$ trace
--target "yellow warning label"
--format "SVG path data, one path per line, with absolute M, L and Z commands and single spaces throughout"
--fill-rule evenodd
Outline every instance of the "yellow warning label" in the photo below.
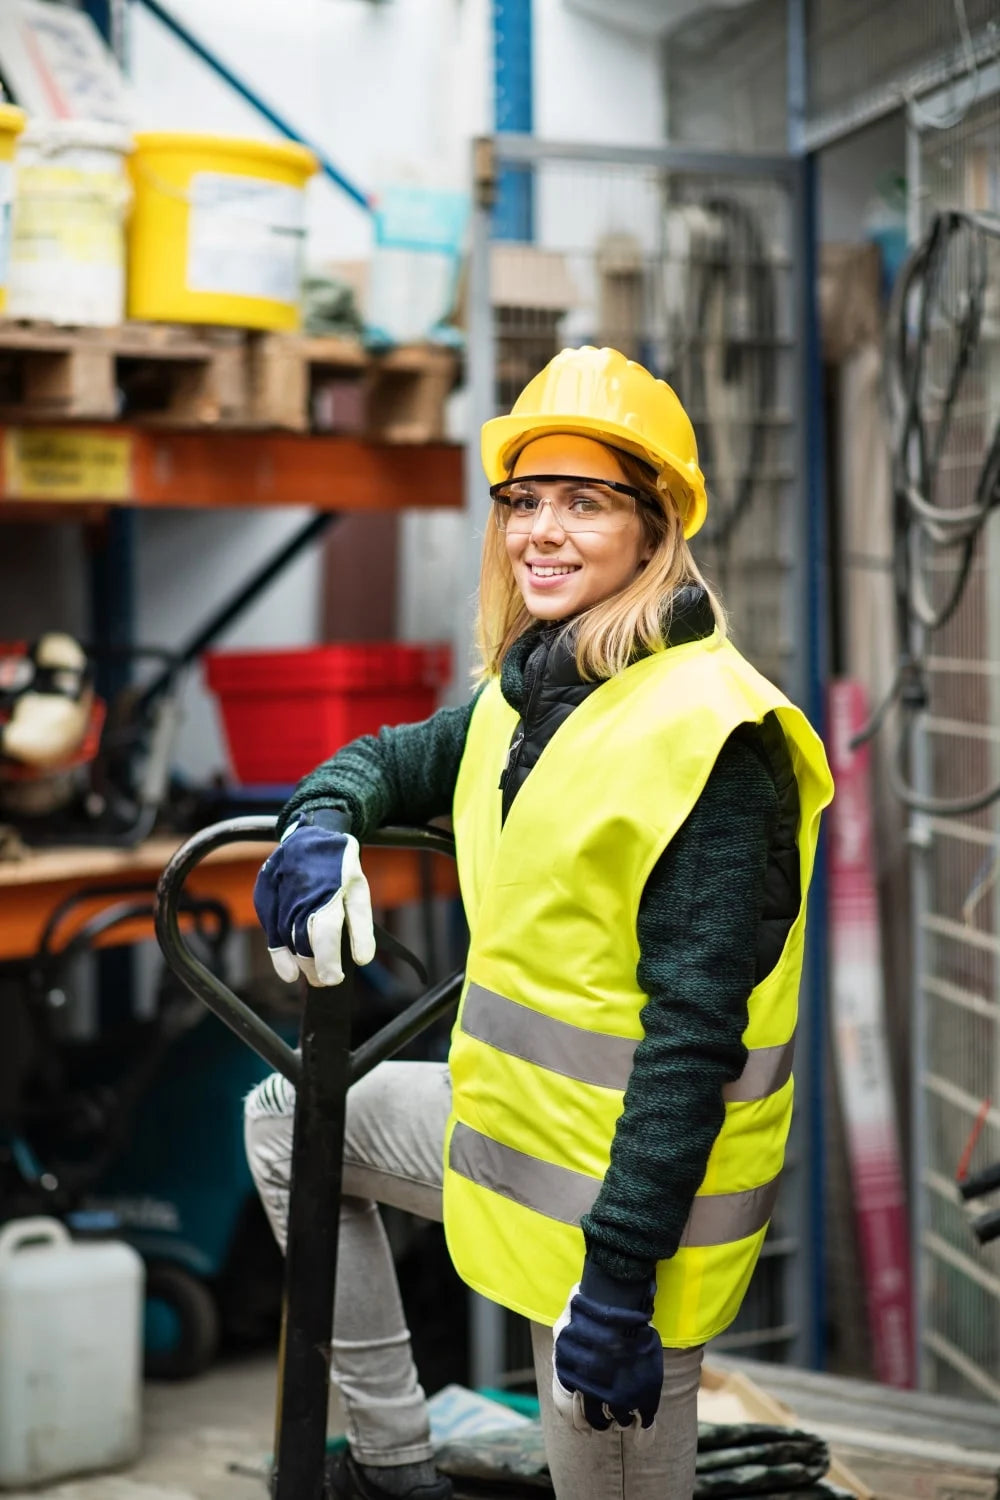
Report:
M 62 428 L 6 428 L 3 435 L 4 497 L 10 499 L 60 501 L 126 501 L 130 499 L 131 441 L 128 435 Z

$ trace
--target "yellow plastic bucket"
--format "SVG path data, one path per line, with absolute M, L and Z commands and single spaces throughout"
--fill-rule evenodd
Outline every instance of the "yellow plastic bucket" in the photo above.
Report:
M 299 326 L 305 225 L 305 187 L 318 166 L 314 154 L 303 146 L 190 134 L 138 133 L 130 162 L 134 197 L 128 237 L 128 316 L 140 320 L 224 324 L 263 329 L 293 330 Z
M 27 117 L 23 111 L 11 105 L 0 105 L 0 312 L 5 307 L 9 267 L 14 175 L 13 162 L 17 139 L 25 126 Z

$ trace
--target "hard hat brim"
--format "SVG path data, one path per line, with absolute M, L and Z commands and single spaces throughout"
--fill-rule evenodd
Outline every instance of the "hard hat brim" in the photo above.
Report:
M 488 484 L 496 484 L 508 477 L 519 452 L 528 442 L 551 435 L 568 434 L 586 437 L 623 450 L 652 467 L 658 473 L 668 469 L 674 481 L 669 490 L 680 511 L 685 538 L 694 536 L 704 523 L 707 511 L 707 500 L 701 470 L 689 476 L 685 466 L 668 453 L 654 450 L 640 440 L 631 428 L 604 418 L 590 417 L 576 413 L 563 416 L 548 414 L 543 419 L 512 415 L 497 417 L 484 422 L 481 433 L 481 456 Z

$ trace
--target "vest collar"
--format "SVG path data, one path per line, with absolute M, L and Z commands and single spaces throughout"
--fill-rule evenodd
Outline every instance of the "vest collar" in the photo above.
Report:
M 569 715 L 601 683 L 581 679 L 576 663 L 574 628 L 565 629 L 563 621 L 530 626 L 512 645 L 502 663 L 500 684 L 503 697 L 520 715 L 510 745 L 501 781 L 503 823 L 517 793 L 548 741 Z M 710 636 L 716 625 L 706 589 L 694 584 L 678 589 L 664 609 L 664 633 L 668 647 Z
M 523 716 L 530 696 L 543 678 L 547 689 L 585 688 L 588 692 L 599 684 L 581 680 L 576 664 L 574 631 L 561 622 L 531 625 L 512 645 L 504 659 L 501 671 L 501 690 L 506 701 Z M 715 628 L 715 620 L 707 592 L 700 584 L 687 584 L 680 588 L 663 606 L 666 647 L 683 644 L 710 636 Z M 640 652 L 637 660 L 648 653 Z

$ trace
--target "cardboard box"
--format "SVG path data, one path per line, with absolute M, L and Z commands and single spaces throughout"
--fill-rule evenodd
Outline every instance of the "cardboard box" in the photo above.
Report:
M 820 329 L 823 360 L 829 364 L 840 364 L 852 353 L 865 344 L 880 341 L 883 317 L 880 286 L 881 267 L 879 249 L 875 244 L 829 243 L 821 245 L 818 293 Z

